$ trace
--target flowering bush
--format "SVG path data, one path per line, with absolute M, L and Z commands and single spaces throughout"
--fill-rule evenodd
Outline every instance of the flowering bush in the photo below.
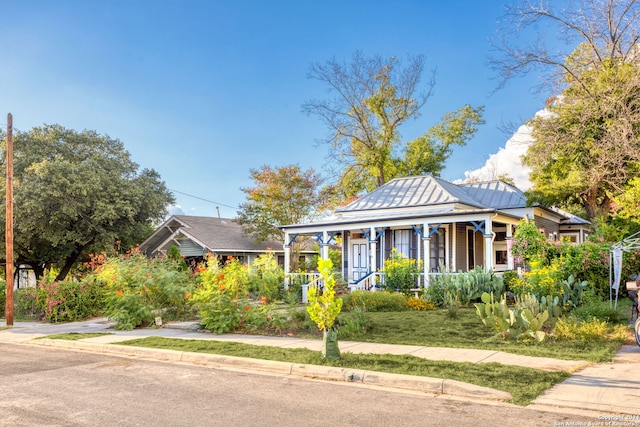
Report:
M 251 290 L 257 293 L 258 296 L 266 298 L 267 301 L 274 301 L 279 297 L 284 283 L 284 272 L 283 268 L 279 266 L 273 252 L 269 252 L 259 256 L 253 264 L 253 271 L 250 279 L 251 283 Z
M 524 220 L 518 225 L 513 237 L 513 244 L 511 250 L 512 253 L 515 258 L 522 258 L 524 261 L 529 262 L 536 259 L 540 260 L 546 258 L 547 245 L 545 236 L 539 231 L 534 221 Z
M 144 324 L 151 324 L 158 315 L 167 316 L 178 316 L 188 310 L 188 300 L 191 288 L 188 272 L 181 269 L 179 265 L 173 260 L 168 258 L 155 258 L 149 259 L 137 250 L 133 250 L 124 255 L 107 257 L 102 264 L 98 265 L 94 273 L 97 280 L 106 286 L 105 309 L 105 314 L 117 323 L 115 328 L 129 330 Z
M 80 320 L 89 318 L 100 314 L 103 308 L 104 298 L 104 287 L 100 284 L 93 280 L 88 280 L 80 282 L 75 280 L 59 281 L 52 281 L 45 277 L 38 285 L 35 291 L 35 305 L 41 319 L 50 322 L 67 322 Z
M 523 279 L 516 281 L 515 285 L 511 290 L 518 295 L 532 294 L 538 298 L 550 296 L 552 297 L 561 296 L 564 291 L 562 285 L 563 277 L 559 270 L 558 262 L 552 262 L 551 265 L 542 265 L 542 261 L 531 261 L 531 271 L 525 273 Z
M 251 309 L 248 299 L 250 280 L 249 269 L 236 259 L 228 257 L 226 265 L 222 266 L 217 258 L 212 256 L 208 258 L 206 267 L 199 272 L 197 277 L 198 287 L 194 293 L 192 299 L 197 306 L 199 316 L 204 327 L 219 334 L 236 330 L 239 326 L 243 318 Z
M 408 294 L 410 289 L 417 287 L 417 281 L 419 276 L 422 272 L 422 261 L 408 258 L 402 254 L 398 254 L 396 248 L 393 248 L 389 258 L 384 261 L 384 274 L 385 272 L 384 287 L 386 291 L 399 291 Z
M 413 297 L 409 297 L 407 300 L 407 307 L 412 310 L 421 311 L 433 310 L 436 308 L 434 303 L 429 299 Z

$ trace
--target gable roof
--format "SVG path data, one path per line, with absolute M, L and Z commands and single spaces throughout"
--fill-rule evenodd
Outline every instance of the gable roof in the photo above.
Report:
M 456 184 L 428 175 L 398 178 L 394 179 L 370 193 L 344 207 L 336 209 L 336 214 L 372 210 L 396 209 L 402 208 L 437 207 L 444 205 L 464 205 L 471 209 L 492 209 L 521 208 L 526 206 L 526 199 L 522 191 L 501 181 L 467 184 Z
M 166 249 L 174 244 L 179 239 L 185 237 L 201 248 L 203 253 L 210 252 L 214 253 L 227 252 L 252 252 L 261 253 L 269 250 L 282 251 L 282 243 L 273 241 L 258 243 L 244 234 L 241 226 L 232 219 L 211 217 L 180 215 L 174 215 L 169 218 L 147 239 L 140 245 L 141 251 L 148 253 Z

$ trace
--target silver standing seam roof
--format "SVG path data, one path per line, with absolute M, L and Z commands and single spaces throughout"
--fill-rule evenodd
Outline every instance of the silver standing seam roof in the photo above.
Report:
M 502 209 L 526 207 L 526 199 L 522 191 L 501 181 L 495 181 L 467 184 L 456 184 L 428 175 L 399 178 L 394 179 L 370 193 L 344 207 L 336 209 L 336 214 L 370 210 L 396 209 L 401 208 L 434 206 L 446 204 L 462 204 L 467 205 L 471 208 L 484 209 Z

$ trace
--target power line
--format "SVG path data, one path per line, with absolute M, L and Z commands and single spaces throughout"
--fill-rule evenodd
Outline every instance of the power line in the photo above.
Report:
M 198 196 L 171 189 L 168 189 L 169 191 L 197 199 L 214 204 L 234 209 L 238 209 L 238 206 L 232 206 L 203 198 Z

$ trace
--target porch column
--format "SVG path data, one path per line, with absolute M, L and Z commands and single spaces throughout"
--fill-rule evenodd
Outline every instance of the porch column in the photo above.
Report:
M 493 269 L 493 262 L 494 256 L 493 245 L 492 222 L 490 217 L 485 218 L 485 229 L 484 233 L 485 243 L 485 270 L 488 271 Z
M 289 284 L 289 279 L 288 275 L 290 272 L 290 246 L 288 243 L 290 240 L 290 236 L 288 232 L 285 232 L 283 250 L 284 248 L 284 267 L 285 279 L 284 286 L 285 290 L 288 290 Z
M 371 227 L 370 230 L 370 238 L 369 236 L 370 249 L 369 253 L 370 257 L 369 269 L 369 273 L 376 271 L 377 258 L 376 231 L 375 227 Z M 371 281 L 373 290 L 375 290 L 377 285 L 376 282 L 376 277 L 375 275 L 371 277 Z
M 424 279 L 424 283 L 425 289 L 429 287 L 430 258 L 430 230 L 429 223 L 424 222 L 423 227 L 423 238 L 424 260 L 423 267 Z
M 325 259 L 329 259 L 329 251 L 328 234 L 326 230 L 322 233 L 321 254 L 321 258 L 327 260 Z
M 511 251 L 512 246 L 513 242 L 513 224 L 506 224 L 506 233 L 507 255 L 507 270 L 514 270 L 514 258 Z

